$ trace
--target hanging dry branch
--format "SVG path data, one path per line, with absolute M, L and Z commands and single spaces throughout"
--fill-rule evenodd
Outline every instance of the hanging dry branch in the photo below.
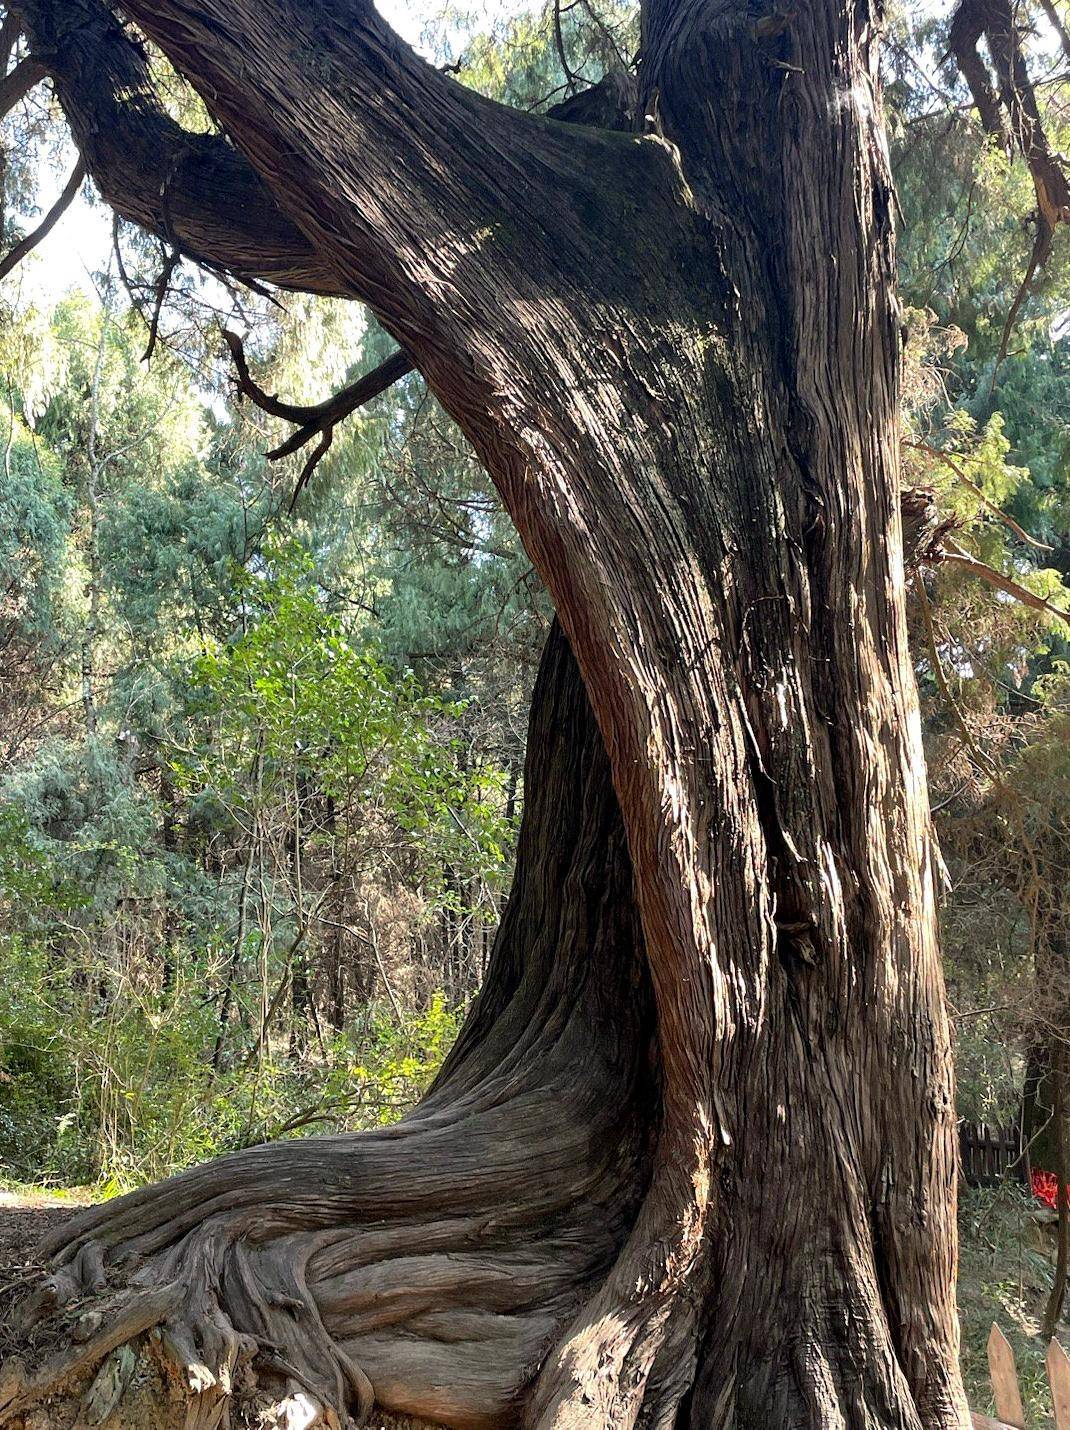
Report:
M 232 354 L 239 391 L 269 415 L 297 424 L 297 429 L 282 443 L 266 454 L 270 460 L 277 460 L 296 452 L 315 439 L 319 439 L 300 474 L 290 504 L 291 512 L 319 462 L 332 444 L 334 428 L 347 417 L 387 390 L 414 369 L 413 361 L 404 350 L 398 350 L 377 367 L 319 404 L 303 405 L 286 402 L 262 388 L 251 375 L 241 338 L 231 330 L 223 329 L 223 336 Z
M 953 542 L 948 542 L 943 548 L 938 559 L 942 562 L 949 562 L 969 572 L 993 587 L 1012 597 L 1021 604 L 1050 616 L 1054 616 L 1070 625 L 1070 612 L 1061 609 L 1002 572 L 973 556 Z
M 553 7 L 553 32 L 555 48 L 559 62 L 566 77 L 566 82 L 570 90 L 574 90 L 578 86 L 579 76 L 571 69 L 567 55 L 563 33 L 561 0 L 554 0 Z
M 1030 170 L 1037 202 L 1035 238 L 1024 278 L 1013 300 L 1005 322 L 992 379 L 993 386 L 1023 304 L 1031 294 L 1037 276 L 1049 259 L 1057 227 L 1070 219 L 1070 184 L 1061 158 L 1048 141 L 1011 0 L 961 0 L 949 31 L 949 51 L 966 81 L 985 132 L 1008 154 L 1021 154 Z M 992 67 L 983 59 L 979 46 L 984 39 Z
M 42 242 L 70 206 L 80 190 L 86 176 L 86 166 L 80 158 L 62 192 L 39 224 L 9 251 L 0 261 L 0 281 L 4 278 Z
M 141 360 L 146 363 L 150 361 L 156 345 L 163 306 L 167 296 L 172 278 L 181 258 L 180 250 L 175 246 L 166 257 L 155 286 L 153 311 L 149 323 L 149 330 L 147 344 Z

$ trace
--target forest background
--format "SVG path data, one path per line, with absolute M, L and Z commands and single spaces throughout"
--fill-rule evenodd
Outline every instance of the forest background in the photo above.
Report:
M 314 404 L 384 359 L 391 344 L 354 305 L 232 288 L 127 224 L 112 226 L 88 189 L 0 288 L 0 1180 L 108 1196 L 222 1152 L 271 1138 L 377 1125 L 400 1117 L 433 1075 L 480 983 L 506 893 L 523 790 L 525 712 L 551 610 L 482 470 L 416 375 L 407 376 L 338 427 L 313 466 L 309 446 L 269 459 L 294 429 L 248 394 Z M 986 139 L 948 50 L 948 13 L 893 6 L 885 48 L 886 92 L 898 192 L 905 350 L 904 473 L 926 535 L 909 590 L 933 804 L 945 865 L 943 954 L 955 1028 L 960 1116 L 1024 1130 L 1023 1176 L 962 1195 L 964 1352 L 975 1405 L 983 1409 L 982 1342 L 994 1315 L 1013 1333 L 1035 1413 L 1042 1414 L 1039 1324 L 1055 1278 L 1054 1233 L 1028 1186 L 1028 1172 L 1066 1170 L 1065 1120 L 1054 1115 L 1070 1065 L 1070 260 L 1064 241 L 1026 286 L 1037 202 L 1027 168 Z M 631 64 L 635 13 L 615 0 L 482 12 L 404 7 L 405 26 L 433 59 L 481 91 L 541 109 Z M 81 188 L 57 108 L 39 85 L 9 112 L 2 128 L 3 254 L 11 254 L 62 192 Z M 1070 149 L 1070 20 L 1058 0 L 1023 0 L 1017 10 L 1049 139 Z M 197 102 L 175 81 L 171 100 L 188 128 L 198 121 Z M 250 373 L 236 382 L 235 337 Z

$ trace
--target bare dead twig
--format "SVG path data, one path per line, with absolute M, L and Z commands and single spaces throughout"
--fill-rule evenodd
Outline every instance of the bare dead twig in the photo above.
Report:
M 945 546 L 941 555 L 941 560 L 961 567 L 993 587 L 1002 591 L 1027 607 L 1057 618 L 1070 625 L 1070 612 L 1061 609 L 1005 574 L 972 556 L 952 541 Z
M 4 278 L 36 248 L 48 235 L 76 197 L 86 176 L 86 166 L 80 157 L 74 169 L 59 197 L 37 227 L 16 244 L 0 262 L 0 281 Z
M 553 7 L 553 28 L 554 44 L 558 59 L 566 78 L 568 87 L 573 91 L 578 86 L 579 78 L 571 68 L 567 56 L 563 33 L 561 0 L 554 0 Z
M 147 364 L 151 359 L 156 345 L 162 311 L 174 272 L 180 261 L 180 252 L 176 245 L 166 257 L 155 287 L 153 312 L 149 324 L 148 342 L 140 360 Z
M 334 429 L 341 421 L 387 390 L 414 369 L 413 359 L 401 348 L 371 371 L 319 404 L 305 405 L 286 402 L 262 388 L 251 375 L 241 338 L 233 331 L 223 328 L 222 333 L 233 358 L 239 391 L 269 415 L 297 424 L 297 429 L 282 443 L 267 453 L 269 460 L 277 460 L 294 453 L 315 439 L 319 439 L 300 474 L 290 504 L 291 512 L 319 462 L 331 446 Z
M 941 695 L 957 725 L 966 748 L 973 757 L 978 767 L 990 778 L 996 779 L 996 766 L 976 743 L 969 729 L 962 711 L 949 686 L 941 658 L 932 610 L 923 580 L 915 582 L 928 642 L 934 677 Z
M 1008 353 L 1011 336 L 1025 301 L 1031 296 L 1036 275 L 1046 264 L 1051 254 L 1054 242 L 1054 231 L 1043 214 L 1037 213 L 1037 231 L 1025 273 L 1009 309 L 1002 332 L 989 387 L 989 397 L 994 394 L 999 371 Z

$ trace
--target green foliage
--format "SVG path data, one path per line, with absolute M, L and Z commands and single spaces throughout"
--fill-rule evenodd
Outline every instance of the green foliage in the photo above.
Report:
M 171 764 L 181 789 L 199 801 L 213 801 L 231 820 L 247 821 L 273 800 L 314 780 L 320 794 L 348 808 L 359 808 L 366 831 L 384 814 L 405 834 L 419 836 L 419 856 L 430 864 L 472 867 L 474 872 L 489 874 L 502 862 L 505 833 L 488 800 L 501 786 L 500 771 L 465 772 L 460 765 L 461 743 L 452 730 L 465 714 L 464 704 L 421 693 L 412 671 L 393 672 L 376 644 L 354 632 L 325 602 L 315 583 L 315 562 L 301 547 L 268 545 L 256 570 L 236 572 L 235 591 L 243 611 L 243 627 L 229 642 L 210 642 L 189 668 L 187 679 L 192 741 L 191 753 L 178 755 Z
M 433 1078 L 459 1032 L 459 1013 L 437 992 L 426 1009 L 411 1011 L 400 1024 L 387 1007 L 372 1008 L 360 1024 L 331 1043 L 327 1065 L 297 1078 L 285 1061 L 272 1062 L 259 1069 L 255 1098 L 249 1098 L 242 1144 L 305 1134 L 311 1129 L 354 1130 L 391 1124 L 411 1108 Z
M 472 992 L 512 841 L 501 740 L 471 669 L 471 613 L 493 622 L 505 579 L 497 555 L 463 561 L 425 529 L 421 549 L 449 581 L 417 591 L 405 523 L 387 511 L 380 484 L 387 435 L 418 427 L 435 448 L 414 396 L 399 390 L 390 416 L 353 424 L 323 485 L 354 518 L 340 529 L 335 506 L 312 503 L 290 537 L 278 535 L 280 499 L 256 449 L 264 439 L 232 405 L 207 406 L 188 370 L 162 349 L 147 374 L 138 362 L 143 336 L 105 283 L 103 308 L 73 296 L 46 318 L 27 310 L 4 332 L 0 360 L 11 401 L 0 493 L 0 554 L 6 575 L 0 695 L 9 758 L 0 772 L 0 1163 L 8 1178 L 122 1188 L 263 1136 L 378 1124 L 401 1115 L 437 1067 Z M 301 395 L 323 395 L 308 355 L 350 329 L 335 316 L 298 305 L 299 324 L 268 327 L 262 359 Z M 451 439 L 456 491 L 486 501 L 471 461 Z M 434 659 L 409 660 L 405 642 L 445 630 Z M 473 536 L 487 522 L 473 507 Z
M 439 996 L 399 1022 L 388 1008 L 370 1006 L 361 1024 L 332 1042 L 323 1061 L 310 1066 L 271 1049 L 253 1070 L 238 1064 L 218 1074 L 204 1055 L 215 1033 L 216 1015 L 204 992 L 211 965 L 185 962 L 173 988 L 164 996 L 136 976 L 101 970 L 91 959 L 57 958 L 58 950 L 6 939 L 0 950 L 6 975 L 0 986 L 0 1158 L 6 1178 L 39 1184 L 92 1185 L 108 1195 L 253 1142 L 316 1130 L 352 1130 L 391 1123 L 410 1108 L 436 1070 L 456 1034 L 457 1015 Z
M 5 587 L 0 612 L 0 626 L 8 639 L 44 641 L 57 646 L 65 640 L 70 620 L 66 562 L 72 511 L 70 496 L 64 487 L 57 462 L 46 446 L 36 444 L 20 416 L 9 412 L 4 480 L 0 487 L 0 568 L 5 574 Z

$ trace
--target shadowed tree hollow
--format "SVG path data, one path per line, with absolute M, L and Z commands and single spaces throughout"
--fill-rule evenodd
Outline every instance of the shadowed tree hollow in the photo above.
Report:
M 914 683 L 906 640 L 897 429 L 901 335 L 894 290 L 893 201 L 876 75 L 877 9 L 865 0 L 807 0 L 791 9 L 737 0 L 644 0 L 634 126 L 594 105 L 543 118 L 483 100 L 416 58 L 362 0 L 122 0 L 122 24 L 94 0 L 24 0 L 20 15 L 36 59 L 50 74 L 84 159 L 108 203 L 199 261 L 245 277 L 366 301 L 476 447 L 558 611 L 535 692 L 516 879 L 485 987 L 442 1073 L 419 1109 L 388 1131 L 256 1147 L 80 1215 L 50 1243 L 48 1277 L 29 1296 L 0 1391 L 0 1426 L 109 1424 L 212 1427 L 258 1403 L 281 1426 L 358 1423 L 374 1406 L 457 1427 L 883 1427 L 947 1430 L 969 1423 L 957 1368 L 952 1068 L 936 937 L 932 844 Z M 184 134 L 158 105 L 133 24 L 197 90 L 227 137 Z

